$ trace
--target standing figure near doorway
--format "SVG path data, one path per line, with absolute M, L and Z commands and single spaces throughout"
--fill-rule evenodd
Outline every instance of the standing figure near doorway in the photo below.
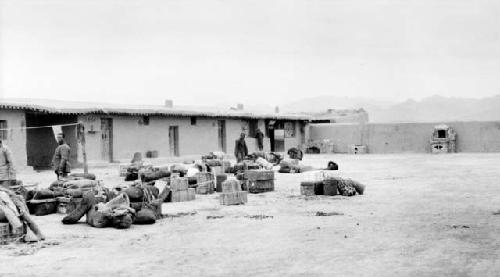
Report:
M 257 128 L 255 137 L 256 135 L 258 149 L 259 151 L 263 151 L 263 143 L 264 135 L 262 131 L 258 128 Z
M 8 147 L 7 146 L 3 144 L 2 140 L 0 140 L 0 186 L 3 186 L 7 188 L 11 185 L 12 182 L 16 180 L 15 170 L 13 162 L 12 154 Z
M 234 154 L 237 160 L 237 163 L 240 163 L 248 154 L 248 149 L 245 140 L 245 133 L 241 133 L 240 137 L 239 139 L 235 141 L 235 145 Z
M 70 152 L 70 148 L 68 144 L 64 140 L 64 134 L 60 133 L 57 135 L 57 139 L 59 146 L 56 148 L 52 162 L 53 168 L 56 174 L 58 179 L 61 177 L 66 177 L 71 171 L 71 167 L 69 162 Z

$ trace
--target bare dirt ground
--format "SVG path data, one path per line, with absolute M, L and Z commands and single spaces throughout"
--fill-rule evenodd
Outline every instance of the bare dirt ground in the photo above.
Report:
M 195 201 L 164 206 L 166 211 L 187 211 L 190 215 L 161 219 L 155 225 L 143 226 L 134 225 L 128 230 L 91 228 L 84 223 L 68 226 L 60 224 L 62 216 L 57 214 L 36 218 L 49 239 L 42 244 L 4 246 L 0 248 L 0 276 L 338 276 L 498 276 L 500 271 L 500 215 L 493 214 L 500 209 L 500 154 L 476 154 L 424 155 L 405 154 L 401 155 L 367 155 L 363 156 L 331 155 L 306 156 L 303 164 L 324 167 L 331 158 L 339 163 L 341 176 L 350 177 L 367 185 L 366 195 L 350 197 L 300 197 L 300 182 L 311 174 L 277 174 L 276 192 L 249 196 L 249 204 L 242 206 L 220 206 L 216 195 L 198 196 Z M 121 182 L 116 166 L 91 170 L 110 186 Z M 39 182 L 48 185 L 53 177 L 51 172 L 19 174 L 25 183 Z M 317 211 L 341 213 L 333 216 L 315 216 Z

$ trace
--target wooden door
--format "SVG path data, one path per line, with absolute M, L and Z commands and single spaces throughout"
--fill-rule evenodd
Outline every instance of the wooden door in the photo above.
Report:
M 169 129 L 169 137 L 170 155 L 173 156 L 179 156 L 179 141 L 178 126 L 170 126 Z
M 113 160 L 112 138 L 112 119 L 110 118 L 101 118 L 101 159 L 107 161 L 112 162 Z
M 219 120 L 217 121 L 218 127 L 218 147 L 219 151 L 221 151 L 225 153 L 227 149 L 226 138 L 226 129 L 225 120 Z

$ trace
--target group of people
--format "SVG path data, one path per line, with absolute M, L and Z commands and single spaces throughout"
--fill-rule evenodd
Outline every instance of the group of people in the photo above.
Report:
M 62 177 L 67 177 L 71 171 L 70 158 L 70 153 L 71 149 L 64 139 L 64 133 L 59 133 L 56 138 L 58 143 L 57 149 L 56 147 L 52 161 L 53 169 L 59 180 Z M 12 153 L 8 147 L 0 139 L 0 186 L 7 188 L 15 184 L 16 178 L 16 172 L 12 155 Z
M 236 157 L 237 163 L 240 163 L 244 158 L 248 156 L 248 148 L 245 141 L 246 134 L 241 132 L 240 137 L 240 138 L 235 141 L 234 156 Z M 259 129 L 257 129 L 256 132 L 255 137 L 257 140 L 257 145 L 258 151 L 263 151 L 263 140 L 265 136 L 263 132 Z

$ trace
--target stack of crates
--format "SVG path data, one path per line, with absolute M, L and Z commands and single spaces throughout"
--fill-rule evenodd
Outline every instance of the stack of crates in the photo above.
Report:
M 234 179 L 230 179 L 225 181 L 222 183 L 222 192 L 219 196 L 220 204 L 223 205 L 237 205 L 244 204 L 248 201 L 247 198 L 247 191 L 241 191 L 241 185 L 239 181 Z
M 274 171 L 270 170 L 246 170 L 244 173 L 244 179 L 247 183 L 248 191 L 251 193 L 260 193 L 274 191 Z
M 188 188 L 188 182 L 187 178 L 183 177 L 174 177 L 170 179 L 171 198 L 171 202 L 182 202 L 195 200 L 195 189 L 193 188 Z
M 212 173 L 204 172 L 200 172 L 195 174 L 195 176 L 197 180 L 197 184 L 196 193 L 199 194 L 211 194 L 214 192 L 215 188 L 215 183 L 214 176 Z

